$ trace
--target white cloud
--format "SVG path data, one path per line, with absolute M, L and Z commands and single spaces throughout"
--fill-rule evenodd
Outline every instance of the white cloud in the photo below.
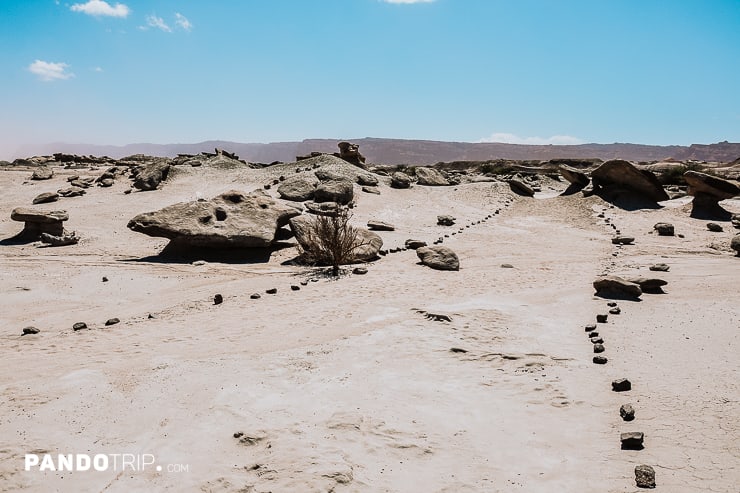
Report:
M 81 3 L 73 4 L 70 8 L 72 11 L 79 12 L 94 16 L 105 16 L 126 18 L 129 15 L 130 11 L 129 7 L 120 3 L 116 3 L 114 7 L 103 0 L 90 0 L 85 3 Z
M 103 68 L 98 66 L 96 67 L 94 67 L 93 70 L 95 72 L 100 73 L 104 72 Z
M 172 29 L 165 23 L 164 19 L 155 15 L 149 15 L 146 19 L 148 26 L 153 27 L 160 29 L 165 32 L 172 32 Z
M 29 65 L 28 70 L 32 73 L 38 76 L 40 80 L 44 81 L 65 80 L 74 77 L 74 74 L 67 72 L 68 64 L 59 62 L 59 63 L 48 62 L 40 60 L 36 60 Z
M 192 23 L 184 16 L 183 15 L 179 13 L 175 13 L 176 23 L 179 26 L 186 31 L 191 31 L 193 27 Z
M 583 144 L 584 142 L 576 137 L 565 135 L 557 135 L 545 138 L 535 136 L 533 137 L 522 137 L 509 133 L 494 133 L 489 137 L 484 138 L 478 141 L 484 143 L 503 143 L 527 145 L 574 145 Z

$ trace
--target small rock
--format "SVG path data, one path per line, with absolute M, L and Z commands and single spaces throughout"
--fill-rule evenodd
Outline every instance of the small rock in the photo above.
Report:
M 603 344 L 594 344 L 593 348 L 593 352 L 599 354 L 597 353 L 601 353 L 605 351 L 605 348 Z
M 458 348 L 454 347 L 450 349 L 450 352 L 457 353 L 466 353 L 469 351 L 461 348 Z
M 107 282 L 110 280 L 105 276 L 102 277 L 102 282 Z
M 119 318 L 110 318 L 112 319 L 108 319 L 105 323 L 105 326 L 111 326 L 120 323 L 120 322 Z
M 218 294 L 214 295 L 214 301 L 213 299 L 214 305 L 218 305 L 222 303 L 223 303 L 223 297 L 221 294 Z
M 597 314 L 596 317 L 597 323 L 606 323 L 608 318 L 608 314 Z
M 294 291 L 298 291 L 300 290 L 300 286 L 296 285 L 291 285 L 291 290 Z
M 513 268 L 515 267 L 511 264 L 505 263 L 500 265 L 501 268 Z
M 622 236 L 617 236 L 611 239 L 613 244 L 624 245 L 628 245 L 632 244 L 635 240 L 635 238 L 634 237 Z
M 150 313 L 149 315 L 148 313 L 148 319 L 154 319 L 158 318 L 154 315 Z
M 76 331 L 82 330 L 88 328 L 85 322 L 78 322 L 73 325 L 73 330 Z
M 634 420 L 635 416 L 635 411 L 631 404 L 625 404 L 620 407 L 620 415 L 624 421 L 630 421 Z
M 610 307 L 615 307 L 617 306 L 617 302 L 611 301 L 607 303 L 607 306 Z
M 588 334 L 589 338 L 598 337 L 599 337 L 599 332 L 595 331 L 593 331 Z
M 635 476 L 636 486 L 640 488 L 656 488 L 655 475 L 655 471 L 652 466 L 646 465 L 639 465 L 635 467 Z
M 438 216 L 437 217 L 437 225 L 444 226 L 451 226 L 455 224 L 455 219 L 453 216 L 447 215 L 440 215 Z
M 723 231 L 723 227 L 719 224 L 711 222 L 707 224 L 707 228 L 709 231 L 716 232 L 721 232 Z
M 368 229 L 374 231 L 395 231 L 395 226 L 391 224 L 382 221 L 376 220 L 370 220 L 367 224 Z
M 674 224 L 659 222 L 654 225 L 654 230 L 656 230 L 660 236 L 674 236 L 675 233 Z
M 368 270 L 366 267 L 361 267 L 361 266 L 353 269 L 353 273 L 358 275 L 362 275 L 367 274 Z
M 614 307 L 609 310 L 609 314 L 617 315 L 621 313 L 621 309 L 618 307 Z
M 37 334 L 41 331 L 39 329 L 31 326 L 22 329 L 22 336 L 29 335 Z
M 612 381 L 612 390 L 616 392 L 622 392 L 631 390 L 631 383 L 628 379 L 620 379 Z
M 621 450 L 642 450 L 644 447 L 644 433 L 640 432 L 629 432 L 620 434 Z
M 59 194 L 52 192 L 46 192 L 40 194 L 33 199 L 32 203 L 37 204 L 48 203 L 57 201 L 59 198 Z
M 422 247 L 426 247 L 427 245 L 428 244 L 424 241 L 420 240 L 409 239 L 405 241 L 405 248 L 415 250 Z
M 306 286 L 308 285 L 308 281 L 301 281 L 300 284 L 302 286 Z
M 590 337 L 590 342 L 592 342 L 594 344 L 603 344 L 604 342 L 603 338 L 599 337 L 592 337 L 591 339 Z
M 206 261 L 202 260 L 197 260 L 192 263 L 193 266 L 201 266 L 206 265 Z
M 654 271 L 667 272 L 670 268 L 667 264 L 663 263 L 659 263 L 651 266 L 649 268 L 650 271 Z
M 597 355 L 599 356 L 594 356 L 592 360 L 594 364 L 604 365 L 605 364 L 609 361 L 608 360 L 605 356 Z
M 262 296 L 258 293 L 254 293 L 250 295 L 250 299 L 260 299 L 261 297 Z
M 597 329 L 597 326 L 594 324 L 589 324 L 585 326 L 585 331 L 589 332 L 593 331 Z
M 267 289 L 266 292 L 268 294 L 276 294 L 277 292 L 277 288 L 269 288 L 271 289 Z

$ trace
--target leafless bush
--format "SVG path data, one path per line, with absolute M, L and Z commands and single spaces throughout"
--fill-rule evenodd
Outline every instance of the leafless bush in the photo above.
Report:
M 354 252 L 365 244 L 357 229 L 350 224 L 351 214 L 348 209 L 340 207 L 335 215 L 320 215 L 315 217 L 306 230 L 301 246 L 303 261 L 317 265 L 328 265 L 332 267 L 332 276 L 338 276 L 340 271 L 340 265 L 351 263 L 354 257 Z

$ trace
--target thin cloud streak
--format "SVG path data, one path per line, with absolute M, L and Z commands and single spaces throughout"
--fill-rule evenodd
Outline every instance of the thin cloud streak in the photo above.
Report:
M 545 138 L 536 136 L 530 137 L 523 137 L 509 133 L 494 133 L 489 137 L 484 138 L 478 141 L 480 143 L 503 143 L 525 145 L 578 145 L 585 142 L 576 137 L 565 135 L 557 135 Z

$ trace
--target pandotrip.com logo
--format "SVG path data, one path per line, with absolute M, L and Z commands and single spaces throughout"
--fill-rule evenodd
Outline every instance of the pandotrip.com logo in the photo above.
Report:
M 82 472 L 93 471 L 104 472 L 108 471 L 117 472 L 131 472 L 140 473 L 153 471 L 158 472 L 178 473 L 189 472 L 189 464 L 173 463 L 159 464 L 154 454 L 143 454 L 116 453 L 112 454 L 25 454 L 24 471 L 53 472 Z

